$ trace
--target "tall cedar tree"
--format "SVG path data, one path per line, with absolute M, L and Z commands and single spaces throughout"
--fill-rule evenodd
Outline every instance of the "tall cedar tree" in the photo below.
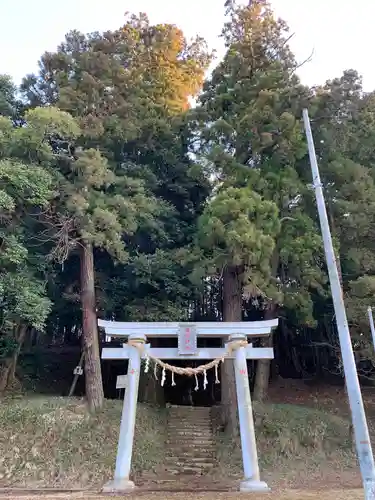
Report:
M 279 222 L 283 230 L 274 235 L 275 240 L 274 251 L 268 262 L 269 269 L 260 281 L 259 269 L 250 268 L 245 279 L 241 278 L 241 268 L 229 261 L 222 267 L 223 293 L 230 304 L 226 303 L 224 320 L 242 320 L 242 298 L 258 300 L 265 310 L 264 315 L 266 319 L 279 315 L 281 306 L 297 310 L 302 321 L 313 324 L 311 289 L 320 288 L 325 281 L 315 255 L 320 255 L 321 243 L 314 220 L 304 214 L 302 202 L 306 192 L 306 187 L 299 177 L 296 167 L 297 162 L 306 155 L 306 148 L 299 120 L 302 102 L 308 95 L 308 90 L 301 86 L 295 72 L 297 65 L 288 45 L 288 28 L 282 20 L 276 19 L 268 3 L 263 1 L 253 1 L 248 7 L 237 7 L 234 1 L 228 4 L 229 20 L 223 32 L 227 47 L 227 52 L 222 63 L 215 69 L 210 80 L 206 82 L 196 115 L 203 125 L 201 153 L 209 160 L 208 165 L 220 191 L 230 186 L 250 188 L 265 200 L 271 201 L 277 206 Z M 266 396 L 269 379 L 269 361 L 259 361 L 257 365 L 255 397 L 261 400 Z
M 169 222 L 177 237 L 181 222 L 173 224 L 176 219 L 173 214 L 179 210 L 189 218 L 191 211 L 190 193 L 176 193 L 178 184 L 189 168 L 184 134 L 175 134 L 183 130 L 183 123 L 178 115 L 189 107 L 189 97 L 199 90 L 209 58 L 202 41 L 198 39 L 188 44 L 180 30 L 170 25 L 151 26 L 145 15 L 128 17 L 126 24 L 116 32 L 96 33 L 85 36 L 76 32 L 71 32 L 56 53 L 47 53 L 42 57 L 39 75 L 31 75 L 25 79 L 22 88 L 31 106 L 55 104 L 76 117 L 82 133 L 72 146 L 74 151 L 72 160 L 65 154 L 60 170 L 72 193 L 69 204 L 58 209 L 65 217 L 78 219 L 74 209 L 80 211 L 79 217 L 78 242 L 81 249 L 81 295 L 83 318 L 83 338 L 86 355 L 86 392 L 92 407 L 100 407 L 102 403 L 100 364 L 96 323 L 93 245 L 103 247 L 120 257 L 123 252 L 121 238 L 125 233 L 127 241 L 143 223 L 143 233 L 163 231 L 157 226 Z M 200 179 L 199 175 L 190 179 L 190 191 L 195 192 Z M 116 217 L 119 208 L 129 219 L 124 222 Z M 86 179 L 86 174 L 90 169 L 99 170 L 100 176 L 95 174 Z M 153 189 L 159 200 L 144 191 L 145 186 Z M 97 221 L 86 220 L 92 213 L 99 217 Z M 185 159 L 176 164 L 176 157 L 185 155 Z M 142 164 L 151 165 L 150 169 L 139 169 Z M 160 216 L 159 223 L 151 216 L 156 213 Z
M 245 283 L 250 283 L 252 287 L 261 286 L 270 279 L 270 263 L 275 245 L 275 238 L 279 232 L 278 207 L 271 201 L 266 201 L 250 188 L 240 188 L 230 187 L 222 190 L 209 202 L 204 213 L 200 218 L 197 237 L 199 246 L 203 249 L 206 262 L 209 261 L 214 268 L 222 271 L 223 277 L 223 315 L 224 321 L 242 321 L 242 296 Z M 237 428 L 236 398 L 233 363 L 224 363 L 222 395 L 222 402 L 224 413 L 224 422 L 228 423 L 234 433 Z

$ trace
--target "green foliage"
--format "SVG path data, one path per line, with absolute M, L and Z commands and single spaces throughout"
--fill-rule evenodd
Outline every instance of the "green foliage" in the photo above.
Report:
M 125 23 L 119 30 L 84 35 L 75 31 L 69 33 L 56 52 L 43 54 L 40 64 L 40 74 L 26 77 L 21 88 L 31 107 L 43 105 L 56 106 L 73 115 L 80 128 L 80 134 L 73 142 L 61 131 L 57 146 L 62 143 L 64 147 L 54 169 L 57 178 L 59 197 L 54 204 L 54 231 L 49 231 L 49 236 L 55 239 L 54 257 L 63 262 L 77 246 L 80 239 L 91 243 L 102 252 L 95 253 L 99 306 L 107 310 L 110 304 L 115 308 L 117 316 L 139 317 L 143 304 L 150 303 L 155 317 L 164 315 L 185 316 L 186 299 L 164 291 L 170 288 L 170 278 L 175 285 L 185 280 L 189 269 L 182 271 L 177 263 L 164 276 L 162 272 L 147 288 L 152 297 L 147 298 L 146 288 L 139 281 L 144 262 L 157 262 L 163 254 L 162 270 L 168 266 L 168 261 L 175 262 L 173 255 L 176 250 L 190 244 L 194 236 L 195 221 L 209 192 L 209 183 L 189 156 L 190 132 L 184 114 L 189 107 L 189 99 L 199 92 L 211 55 L 201 37 L 188 41 L 177 27 L 168 24 L 152 25 L 144 14 L 137 16 L 127 15 Z M 125 276 L 128 286 L 111 286 L 121 281 Z M 179 288 L 187 288 L 192 296 L 192 284 L 188 283 Z M 123 262 L 114 268 L 116 261 Z M 153 265 L 153 273 L 159 268 Z
M 269 264 L 274 248 L 274 239 L 279 231 L 278 211 L 276 205 L 270 201 L 264 201 L 258 194 L 247 188 L 232 188 L 223 189 L 212 199 L 199 219 L 197 237 L 199 246 L 207 252 L 208 258 L 213 260 L 216 267 L 220 270 L 226 265 L 243 267 L 245 275 L 249 275 L 250 281 L 257 286 L 270 276 Z
M 337 247 L 338 262 L 341 270 L 345 301 L 355 347 L 360 358 L 372 358 L 368 350 L 362 348 L 370 342 L 366 308 L 371 305 L 372 282 L 375 269 L 375 257 L 373 241 L 374 229 L 375 190 L 373 172 L 374 121 L 373 102 L 373 94 L 363 94 L 361 78 L 355 70 L 344 71 L 341 77 L 328 82 L 323 86 L 316 89 L 312 101 L 313 130 L 320 162 L 329 216 Z M 311 212 L 311 205 L 306 207 L 307 212 Z
M 348 285 L 348 290 L 346 298 L 346 304 L 348 308 L 349 319 L 352 329 L 357 335 L 357 339 L 367 333 L 369 328 L 368 324 L 367 307 L 373 307 L 373 300 L 375 289 L 375 277 L 370 275 L 361 275 L 358 279 L 350 281 Z
M 16 98 L 16 87 L 13 82 L 10 76 L 0 74 L 0 116 L 4 116 L 15 117 L 18 111 L 19 103 Z
M 14 328 L 20 324 L 47 329 L 49 335 L 74 341 L 80 331 L 80 266 L 77 252 L 86 242 L 94 246 L 95 286 L 98 315 L 127 320 L 185 320 L 193 318 L 216 320 L 222 317 L 222 295 L 226 269 L 233 268 L 240 278 L 242 289 L 237 298 L 250 318 L 263 318 L 265 309 L 282 318 L 282 327 L 275 339 L 284 350 L 298 352 L 303 359 L 295 362 L 296 369 L 317 363 L 316 344 L 336 345 L 331 301 L 301 117 L 302 108 L 308 105 L 331 226 L 356 353 L 367 360 L 370 336 L 365 312 L 371 301 L 375 271 L 374 223 L 375 217 L 375 93 L 363 93 L 361 79 L 354 69 L 314 89 L 303 86 L 296 75 L 297 63 L 288 43 L 290 35 L 286 22 L 277 18 L 266 0 L 254 0 L 245 6 L 235 1 L 226 1 L 227 21 L 222 29 L 227 53 L 204 82 L 204 77 L 212 56 L 201 37 L 189 41 L 177 27 L 169 24 L 152 25 L 146 15 L 127 15 L 123 26 L 116 30 L 85 35 L 72 30 L 55 52 L 43 53 L 38 74 L 26 76 L 20 88 L 25 102 L 20 103 L 10 77 L 0 75 L 0 344 L 12 346 Z M 305 330 L 307 347 L 297 347 Z M 198 97 L 197 107 L 190 109 L 190 98 Z M 332 363 L 322 356 L 322 366 Z
M 40 242 L 40 225 L 45 213 L 49 211 L 51 202 L 57 191 L 53 181 L 55 154 L 50 138 L 63 134 L 70 138 L 77 135 L 78 129 L 73 120 L 69 115 L 55 108 L 31 110 L 25 114 L 26 126 L 15 123 L 14 118 L 0 118 L 0 263 L 0 334 L 3 356 L 7 357 L 12 353 L 18 342 L 18 328 L 33 328 L 39 330 L 44 330 L 47 318 L 51 310 L 51 302 L 47 295 L 45 275 L 47 271 L 46 258 L 48 251 Z
M 43 329 L 47 317 L 50 310 L 50 301 L 46 296 L 45 284 L 38 276 L 38 269 L 31 263 L 28 247 L 30 243 L 28 231 L 27 219 L 32 211 L 46 206 L 51 196 L 51 178 L 47 171 L 40 167 L 5 159 L 0 161 L 0 178 L 1 218 L 0 233 L 1 245 L 0 258 L 1 270 L 0 274 L 1 318 L 1 328 L 4 335 L 12 331 L 12 325 L 23 322 L 38 329 Z
M 44 138 L 52 138 L 55 136 L 60 136 L 67 140 L 77 138 L 80 134 L 80 128 L 76 122 L 70 114 L 53 107 L 44 108 L 40 107 L 30 110 L 24 114 L 28 126 L 25 128 L 31 128 L 33 132 Z
M 4 211 L 1 217 L 6 217 L 6 211 L 11 213 L 22 209 L 24 203 L 30 206 L 46 206 L 52 194 L 51 187 L 51 177 L 45 169 L 36 165 L 25 164 L 9 159 L 0 160 L 0 165 L 1 207 Z
M 273 244 L 257 236 L 247 241 L 229 235 L 227 225 L 220 228 L 234 244 L 242 246 L 243 253 L 250 257 L 254 252 L 262 255 L 260 270 L 250 266 L 248 271 L 250 281 L 259 282 L 258 273 L 264 274 L 262 306 L 275 302 L 287 310 L 295 323 L 314 324 L 312 291 L 324 292 L 325 277 L 321 268 L 323 260 L 321 240 L 315 220 L 306 214 L 304 204 L 311 201 L 311 196 L 299 174 L 299 164 L 307 153 L 300 119 L 302 104 L 309 91 L 302 86 L 294 73 L 296 64 L 288 45 L 288 28 L 282 20 L 276 18 L 267 2 L 252 2 L 248 7 L 240 7 L 234 4 L 229 5 L 229 19 L 223 31 L 227 46 L 227 51 L 223 61 L 215 69 L 211 77 L 205 84 L 199 107 L 193 117 L 201 123 L 201 154 L 206 160 L 206 168 L 219 184 L 225 187 L 241 188 L 261 198 L 264 203 L 274 203 L 276 212 L 271 219 L 282 229 L 272 232 Z M 249 296 L 259 295 L 262 287 L 248 288 Z M 220 248 L 221 242 L 212 240 L 211 244 Z M 234 261 L 229 256 L 228 264 Z M 242 228 L 241 235 L 247 232 Z M 267 291 L 264 287 L 268 281 Z
M 4 318 L 3 329 L 7 330 L 11 325 L 20 320 L 25 323 L 39 330 L 44 330 L 46 319 L 51 309 L 51 301 L 45 296 L 46 290 L 45 283 L 37 278 L 29 272 L 27 268 L 22 269 L 18 268 L 16 273 L 2 273 L 0 276 L 0 286 L 2 292 L 0 296 L 1 302 L 6 304 L 5 308 L 6 314 Z
M 17 347 L 18 344 L 15 338 L 9 336 L 5 336 L 4 335 L 0 336 L 0 360 L 3 359 L 10 357 Z

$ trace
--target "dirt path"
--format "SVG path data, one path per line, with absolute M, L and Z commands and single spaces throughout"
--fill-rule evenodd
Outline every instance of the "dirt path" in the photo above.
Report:
M 292 490 L 280 492 L 273 492 L 269 494 L 219 493 L 215 492 L 211 493 L 167 493 L 163 492 L 153 493 L 148 492 L 125 495 L 114 497 L 83 493 L 75 494 L 63 494 L 35 496 L 4 496 L 0 494 L 0 499 L 25 500 L 60 500 L 64 499 L 69 500 L 108 500 L 108 498 L 122 498 L 126 500 L 165 500 L 166 496 L 170 500 L 363 500 L 364 495 L 362 490 L 335 490 L 314 492 L 303 490 Z

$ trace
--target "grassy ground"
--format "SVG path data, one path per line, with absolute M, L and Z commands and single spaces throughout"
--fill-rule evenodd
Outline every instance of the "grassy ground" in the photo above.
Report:
M 345 486 L 355 486 L 360 485 L 357 465 L 352 443 L 349 421 L 345 418 L 316 409 L 302 406 L 283 404 L 269 404 L 265 405 L 255 405 L 254 410 L 256 416 L 257 438 L 260 465 L 262 477 L 270 484 L 286 487 L 304 487 L 313 488 L 322 483 L 334 487 L 339 484 Z M 225 473 L 240 478 L 242 470 L 242 460 L 239 441 L 235 447 L 230 437 L 220 432 L 217 436 L 217 444 L 220 468 L 217 472 L 219 476 Z
M 96 489 L 101 487 L 113 474 L 122 404 L 120 401 L 107 400 L 104 411 L 95 417 L 89 416 L 82 401 L 77 399 L 57 398 L 23 398 L 2 401 L 0 407 L 0 486 L 36 488 L 40 487 L 85 488 Z M 332 489 L 341 487 L 344 491 L 361 486 L 351 441 L 349 421 L 344 417 L 306 406 L 276 403 L 255 407 L 258 445 L 262 477 L 271 487 L 279 490 L 296 489 L 315 490 L 323 486 Z M 133 463 L 133 469 L 136 481 L 142 471 L 161 469 L 163 460 L 166 417 L 165 411 L 144 405 L 139 405 Z M 240 446 L 224 434 L 217 434 L 219 465 L 214 475 L 237 482 L 242 474 Z M 304 494 L 299 497 L 287 496 L 271 497 L 275 499 L 300 498 L 311 498 Z M 237 498 L 228 493 L 227 498 Z M 212 498 L 220 498 L 216 493 Z M 211 498 L 195 496 L 191 498 Z
M 8 400 L 2 401 L 0 407 L 0 487 L 9 486 L 20 486 L 35 487 L 39 486 L 60 487 L 101 487 L 103 483 L 113 475 L 122 405 L 121 401 L 107 400 L 103 412 L 94 417 L 89 415 L 82 401 L 65 398 L 31 398 L 33 399 Z M 134 473 L 157 466 L 163 454 L 165 421 L 165 414 L 162 410 L 139 404 L 137 420 L 135 453 L 133 459 Z

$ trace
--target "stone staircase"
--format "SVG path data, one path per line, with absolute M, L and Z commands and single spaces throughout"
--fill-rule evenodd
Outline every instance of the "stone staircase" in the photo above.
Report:
M 203 476 L 209 474 L 215 467 L 215 446 L 212 429 L 211 409 L 205 407 L 171 406 L 169 412 L 166 448 L 165 469 L 168 473 L 176 477 L 197 476 Z

